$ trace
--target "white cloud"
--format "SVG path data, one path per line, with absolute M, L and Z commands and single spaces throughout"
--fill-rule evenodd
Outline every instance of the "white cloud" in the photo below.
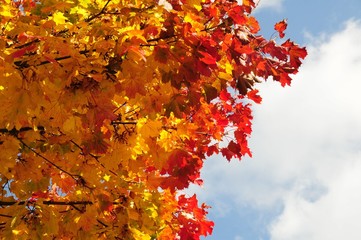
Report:
M 311 201 L 302 194 L 295 184 L 283 198 L 285 207 L 283 212 L 271 227 L 271 238 L 276 240 L 319 239 L 361 239 L 361 223 L 358 219 L 361 215 L 361 110 L 361 95 L 359 91 L 361 87 L 361 46 L 358 41 L 361 37 L 361 22 L 348 22 L 343 31 L 332 36 L 328 42 L 317 46 L 310 47 L 310 56 L 293 86 L 292 97 L 287 97 L 287 102 L 281 105 L 290 107 L 290 121 L 297 124 L 296 128 L 285 134 L 292 137 L 294 142 L 291 147 L 300 164 L 297 168 L 291 166 L 293 160 L 282 162 L 290 170 L 299 168 L 297 179 L 317 179 L 320 184 L 326 191 L 322 190 L 318 199 Z M 301 151 L 302 157 L 298 156 Z
M 302 240 L 306 239 L 310 240 L 327 239 L 332 240 L 345 239 L 356 240 L 361 238 L 360 230 L 361 226 L 359 219 L 361 215 L 361 195 L 360 191 L 361 187 L 361 179 L 360 175 L 361 169 L 361 155 L 357 155 L 353 163 L 350 163 L 351 159 L 346 159 L 345 169 L 339 173 L 335 175 L 332 179 L 328 179 L 329 192 L 325 195 L 315 202 L 308 201 L 301 196 L 296 189 L 284 197 L 285 207 L 284 211 L 274 223 L 271 229 L 272 239 L 281 240 Z
M 342 239 L 361 239 L 361 173 L 361 43 L 361 22 L 349 21 L 344 30 L 332 36 L 326 41 L 308 45 L 309 56 L 290 88 L 282 89 L 278 84 L 269 82 L 260 86 L 264 102 L 255 108 L 254 130 L 251 145 L 254 155 L 254 159 L 245 159 L 240 163 L 236 161 L 229 163 L 219 157 L 208 159 L 203 174 L 205 185 L 203 190 L 197 190 L 202 200 L 212 204 L 229 205 L 224 214 L 237 214 L 229 208 L 239 209 L 251 207 L 263 212 L 281 206 L 282 211 L 269 227 L 272 240 L 323 239 L 331 240 Z M 230 199 L 221 204 L 219 199 Z M 240 223 L 247 219 L 239 219 Z

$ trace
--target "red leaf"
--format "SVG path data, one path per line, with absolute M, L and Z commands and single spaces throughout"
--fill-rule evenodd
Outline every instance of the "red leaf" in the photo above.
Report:
M 165 178 L 161 186 L 167 187 L 181 189 L 188 187 L 190 182 L 195 182 L 200 176 L 200 170 L 203 164 L 202 160 L 197 157 L 193 157 L 191 154 L 184 150 L 176 149 L 171 154 L 169 157 L 167 166 L 163 169 L 162 174 L 169 174 L 170 176 Z
M 283 20 L 275 24 L 274 28 L 279 34 L 280 38 L 283 38 L 285 36 L 284 31 L 286 30 L 287 26 L 287 21 L 285 20 Z
M 221 150 L 222 156 L 226 157 L 227 160 L 230 161 L 234 155 L 234 152 L 233 152 L 227 148 L 222 148 Z
M 288 48 L 290 56 L 290 63 L 292 67 L 298 68 L 301 64 L 300 58 L 303 59 L 307 56 L 307 51 L 305 47 L 302 48 L 293 42 L 289 40 L 286 41 L 286 42 L 282 44 L 282 46 Z
M 290 86 L 291 84 L 291 80 L 292 80 L 290 76 L 286 73 L 281 73 L 279 77 L 279 81 L 280 81 L 282 87 L 286 86 L 286 85 Z
M 224 101 L 227 101 L 231 99 L 232 98 L 230 93 L 225 89 L 221 91 L 220 94 L 219 98 Z
M 244 9 L 240 6 L 238 5 L 234 7 L 229 11 L 228 12 L 229 15 L 236 24 L 243 25 L 247 22 L 247 18 L 243 13 Z
M 252 90 L 247 93 L 247 97 L 252 100 L 256 103 L 259 103 L 257 104 L 261 103 L 262 99 L 258 94 L 259 91 L 256 89 L 254 90 Z
M 218 146 L 216 145 L 212 145 L 207 148 L 207 153 L 206 151 L 207 156 L 210 156 L 214 154 L 214 153 L 218 154 L 219 152 Z
M 39 190 L 37 191 L 32 193 L 32 198 L 38 199 L 36 198 L 42 198 L 47 199 L 49 196 L 49 192 L 47 191 L 43 191 Z
M 239 144 L 238 144 L 233 141 L 232 141 L 228 144 L 228 148 L 232 153 L 233 151 L 234 155 L 238 155 L 239 154 L 241 149 L 240 148 Z
M 20 49 L 20 50 L 17 51 L 12 54 L 13 58 L 20 58 L 25 54 L 30 51 L 34 50 L 36 47 L 36 45 L 34 44 L 32 44 L 28 46 Z
M 216 58 L 213 57 L 213 56 L 206 52 L 200 51 L 198 52 L 203 56 L 199 59 L 206 64 L 210 65 L 215 64 L 216 64 Z

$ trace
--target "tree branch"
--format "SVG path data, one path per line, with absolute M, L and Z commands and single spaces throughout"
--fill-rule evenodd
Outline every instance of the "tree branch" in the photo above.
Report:
M 98 17 L 104 13 L 105 13 L 105 10 L 107 6 L 111 1 L 112 0 L 108 0 L 104 6 L 99 13 L 95 14 L 96 15 L 90 16 L 87 20 L 86 18 L 85 22 L 89 22 Z
M 22 68 L 26 68 L 30 67 L 30 66 L 27 61 L 23 61 L 19 60 L 20 61 L 15 61 L 14 63 L 17 67 Z M 71 58 L 71 56 L 67 55 L 69 56 L 66 56 L 58 57 L 53 60 L 58 61 L 59 61 Z M 36 65 L 33 65 L 36 67 L 51 63 L 50 61 L 46 60 L 47 61 L 43 61 Z M 83 50 L 78 52 L 81 54 L 85 54 L 90 52 L 90 50 Z M 95 51 L 94 49 L 93 51 Z
M 50 200 L 48 201 L 42 201 L 42 204 L 47 205 L 59 205 L 63 206 L 72 205 L 91 205 L 94 203 L 90 201 L 54 201 Z M 28 203 L 30 201 L 0 201 L 0 206 L 5 206 L 20 205 L 24 205 Z M 0 216 L 6 217 L 10 217 L 11 216 L 7 215 L 0 214 Z
M 83 205 L 92 205 L 95 203 L 91 201 L 57 201 L 49 200 L 45 200 L 40 202 L 43 203 L 41 204 L 48 205 L 64 206 Z M 36 201 L 31 201 L 24 200 L 20 201 L 0 201 L 0 207 L 4 206 L 23 205 L 24 205 L 28 203 L 33 203 Z M 123 203 L 114 201 L 115 202 L 111 202 L 112 204 L 117 205 L 123 205 L 121 204 Z M 8 215 L 0 214 L 0 216 L 7 217 L 11 217 Z
M 127 122 L 119 121 L 111 121 L 111 124 L 118 125 L 136 125 L 137 123 L 138 122 L 132 121 Z
M 81 176 L 74 175 L 63 169 L 48 159 L 42 155 L 26 144 L 23 140 L 16 136 L 16 137 L 22 144 L 36 155 L 44 160 L 48 163 L 62 172 L 66 174 L 72 178 L 78 183 L 84 184 L 85 183 L 84 179 L 81 178 Z

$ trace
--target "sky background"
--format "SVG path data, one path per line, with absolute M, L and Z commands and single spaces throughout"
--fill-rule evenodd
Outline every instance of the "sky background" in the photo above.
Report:
M 262 0 L 254 14 L 259 21 L 262 29 L 261 34 L 268 38 L 272 38 L 274 23 L 286 18 L 289 25 L 285 35 L 308 49 L 309 54 L 301 68 L 299 74 L 295 76 L 291 87 L 282 88 L 279 84 L 271 81 L 258 85 L 263 99 L 262 105 L 254 105 L 253 136 L 249 139 L 254 158 L 245 158 L 240 162 L 234 159 L 231 163 L 219 156 L 214 156 L 206 161 L 202 174 L 205 183 L 202 188 L 192 187 L 188 194 L 195 192 L 201 201 L 213 206 L 209 211 L 209 218 L 215 222 L 213 235 L 204 239 L 237 240 L 361 240 L 361 71 L 361 0 L 340 1 L 334 0 Z

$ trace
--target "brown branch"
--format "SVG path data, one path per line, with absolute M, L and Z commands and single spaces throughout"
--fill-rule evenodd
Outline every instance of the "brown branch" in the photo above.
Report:
M 123 104 L 116 108 L 113 112 L 114 114 L 116 112 L 121 108 L 127 104 L 127 102 L 124 102 Z
M 8 134 L 16 137 L 19 133 L 33 130 L 35 129 L 32 127 L 23 127 L 18 130 L 15 127 L 10 130 L 9 130 L 5 128 L 0 128 L 0 135 L 1 133 L 4 134 Z M 42 126 L 37 126 L 36 128 L 40 131 L 44 131 L 45 128 Z
M 30 46 L 31 44 L 40 42 L 40 39 L 36 38 L 38 39 L 35 39 L 31 41 L 21 45 L 14 47 L 14 49 L 20 49 L 24 47 Z
M 138 122 L 132 121 L 125 122 L 121 121 L 111 121 L 111 124 L 114 125 L 136 125 L 137 123 Z
M 93 203 L 94 202 L 88 201 L 64 201 L 66 202 L 60 201 L 55 201 L 49 200 L 51 201 L 43 201 L 42 203 L 46 205 L 92 205 Z
M 70 205 L 68 206 L 79 205 L 91 205 L 94 203 L 90 201 L 54 201 L 50 200 L 48 201 L 42 201 L 42 204 L 47 205 L 52 205 L 65 206 Z M 20 205 L 24 205 L 28 203 L 30 201 L 0 201 L 0 206 L 5 206 Z M 7 215 L 0 214 L 0 216 L 6 217 L 10 217 L 11 216 Z
M 179 36 L 177 35 L 169 35 L 171 36 L 160 37 L 147 40 L 148 43 L 158 41 L 167 39 Z
M 112 0 L 108 0 L 104 6 L 99 13 L 95 14 L 96 15 L 90 16 L 87 20 L 86 18 L 85 22 L 89 22 L 96 18 L 105 13 L 105 10 L 107 6 L 111 1 Z
M 104 223 L 98 219 L 97 218 L 97 222 L 104 226 L 104 227 L 108 227 L 108 225 Z
M 157 46 L 157 44 L 140 44 L 141 47 L 153 47 Z M 168 44 L 174 43 L 178 41 L 178 39 L 174 39 L 176 40 L 172 40 L 165 43 Z M 152 38 L 151 40 L 153 40 Z
M 30 67 L 30 66 L 27 61 L 23 61 L 19 60 L 20 61 L 15 61 L 14 63 L 17 67 L 22 68 L 26 68 Z M 69 55 L 67 56 L 58 57 L 53 60 L 58 61 L 59 61 L 71 58 L 71 56 Z M 36 65 L 33 65 L 36 67 L 51 63 L 50 61 L 46 60 L 47 61 L 43 61 Z M 90 50 L 83 50 L 78 52 L 81 54 L 85 54 L 90 52 Z M 95 51 L 94 49 L 93 52 Z
M 92 205 L 95 203 L 91 201 L 57 201 L 49 200 L 45 200 L 40 202 L 45 205 L 65 206 L 84 205 Z M 33 203 L 36 201 L 31 202 L 26 200 L 27 201 L 24 200 L 20 201 L 0 201 L 0 207 L 5 206 L 21 205 L 25 205 L 29 203 Z M 111 202 L 112 204 L 117 205 L 123 205 L 121 204 L 123 203 L 114 201 L 115 202 Z M 7 217 L 11 217 L 8 215 L 0 214 L 0 216 Z

